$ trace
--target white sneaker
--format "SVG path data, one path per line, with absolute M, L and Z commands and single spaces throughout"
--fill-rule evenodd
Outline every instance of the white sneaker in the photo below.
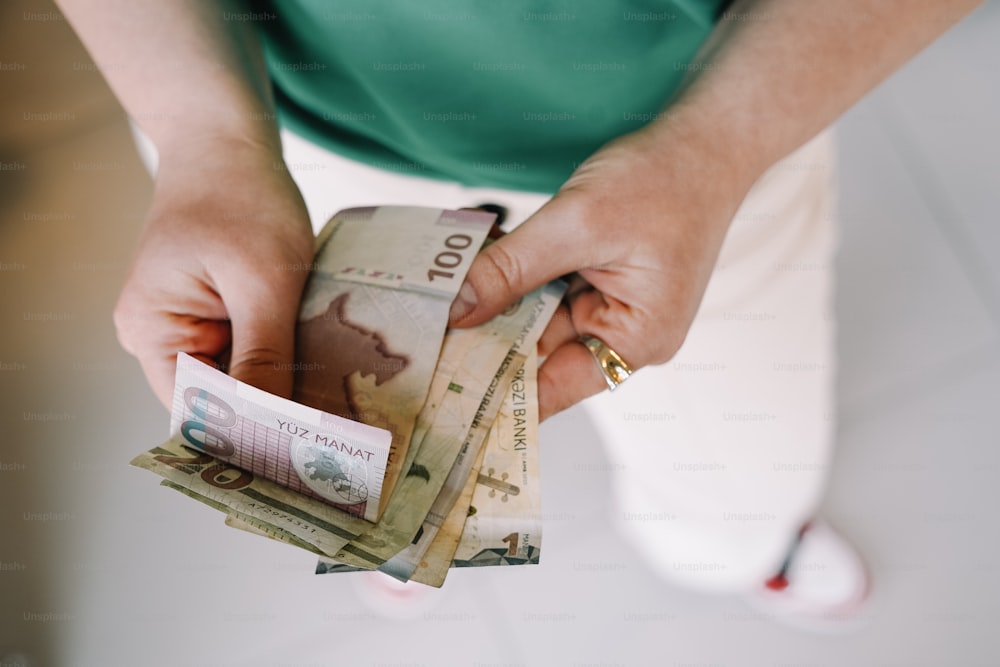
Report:
M 749 604 L 777 621 L 798 629 L 824 633 L 838 633 L 854 630 L 862 625 L 870 598 L 871 580 L 867 567 L 856 549 L 823 520 L 815 520 L 803 526 L 780 571 L 745 599 Z

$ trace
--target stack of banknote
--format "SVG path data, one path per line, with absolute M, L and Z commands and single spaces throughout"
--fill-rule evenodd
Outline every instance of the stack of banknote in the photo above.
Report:
M 441 586 L 450 567 L 538 563 L 541 535 L 536 344 L 562 297 L 564 284 L 553 282 L 528 295 L 489 322 L 473 328 L 447 330 L 448 310 L 495 219 L 491 212 L 404 207 L 348 209 L 334 216 L 317 238 L 317 252 L 298 316 L 293 400 L 282 399 L 245 384 L 186 355 L 179 354 L 169 441 L 133 459 L 132 464 L 163 476 L 162 483 L 227 514 L 226 524 L 311 551 L 320 556 L 317 573 L 378 569 L 400 580 Z

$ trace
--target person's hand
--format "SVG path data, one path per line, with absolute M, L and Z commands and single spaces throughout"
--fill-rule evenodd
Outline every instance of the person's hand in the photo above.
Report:
M 578 340 L 584 333 L 599 337 L 634 368 L 667 362 L 682 345 L 714 267 L 726 229 L 755 177 L 708 140 L 698 140 L 675 129 L 647 128 L 610 143 L 585 162 L 551 200 L 521 226 L 480 252 L 470 269 L 462 296 L 472 296 L 474 305 L 459 298 L 452 307 L 452 326 L 471 326 L 490 319 L 510 303 L 549 280 L 575 272 L 565 301 L 539 342 L 539 353 L 546 358 L 539 370 L 540 413 L 542 420 L 608 387 L 590 352 Z
M 286 397 L 291 395 L 294 331 L 301 294 L 312 260 L 314 239 L 303 200 L 276 149 L 239 141 L 211 140 L 161 157 L 152 204 L 139 248 L 114 313 L 119 340 L 126 350 L 137 357 L 155 394 L 170 410 L 177 351 L 184 351 L 208 363 L 217 363 L 228 356 L 228 373 L 244 382 Z

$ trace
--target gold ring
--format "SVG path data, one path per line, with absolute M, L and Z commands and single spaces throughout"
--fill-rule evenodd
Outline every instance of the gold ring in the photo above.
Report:
M 634 371 L 622 358 L 621 356 L 599 338 L 587 334 L 578 339 L 590 352 L 595 360 L 608 385 L 609 390 L 613 391 L 627 379 Z

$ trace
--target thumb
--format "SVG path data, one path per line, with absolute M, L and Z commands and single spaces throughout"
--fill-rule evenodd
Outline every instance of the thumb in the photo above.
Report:
M 246 285 L 240 288 L 240 298 L 234 303 L 227 303 L 231 321 L 232 349 L 229 367 L 229 375 L 250 385 L 284 398 L 291 398 L 293 382 L 295 327 L 301 288 L 297 291 L 286 284 L 289 289 L 279 290 L 274 284 L 260 290 Z
M 566 242 L 573 234 L 576 217 L 558 196 L 551 200 L 523 224 L 486 247 L 477 254 L 449 313 L 449 325 L 456 327 L 471 327 L 491 319 L 521 297 L 551 280 L 588 266 L 589 256 L 587 239 L 578 237 Z

